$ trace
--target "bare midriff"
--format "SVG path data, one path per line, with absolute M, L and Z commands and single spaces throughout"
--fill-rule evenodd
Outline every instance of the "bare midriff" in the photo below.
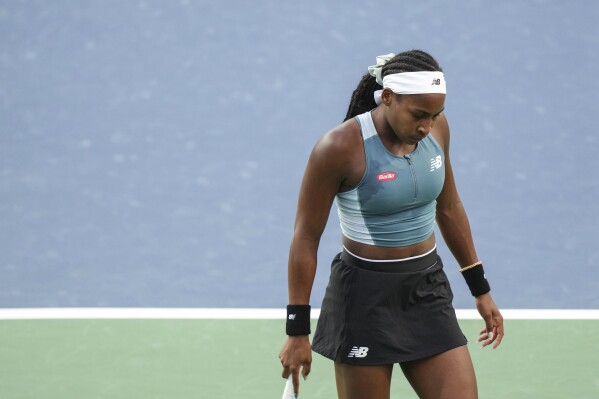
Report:
M 345 248 L 353 254 L 364 258 L 376 260 L 391 260 L 409 258 L 427 253 L 435 247 L 435 237 L 434 232 L 429 238 L 422 242 L 408 246 L 396 247 L 387 247 L 370 245 L 361 243 L 351 240 L 344 236 L 342 240 Z

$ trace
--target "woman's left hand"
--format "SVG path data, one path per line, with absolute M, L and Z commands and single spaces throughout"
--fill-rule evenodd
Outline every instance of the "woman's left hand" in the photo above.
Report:
M 493 343 L 493 349 L 497 348 L 500 344 L 503 338 L 504 334 L 503 318 L 498 308 L 491 297 L 490 292 L 479 296 L 475 298 L 477 309 L 484 320 L 487 327 L 481 330 L 477 342 L 482 342 L 482 348 Z

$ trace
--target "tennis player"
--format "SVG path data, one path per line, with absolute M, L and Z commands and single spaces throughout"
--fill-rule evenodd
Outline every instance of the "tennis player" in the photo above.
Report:
M 446 243 L 459 265 L 485 325 L 477 339 L 483 346 L 500 344 L 504 334 L 503 319 L 490 293 L 490 287 L 475 249 L 467 216 L 456 189 L 449 156 L 450 133 L 444 111 L 446 92 L 445 76 L 434 58 L 419 49 L 379 57 L 353 93 L 345 121 L 322 137 L 311 153 L 301 186 L 288 267 L 289 303 L 287 309 L 286 340 L 279 356 L 283 367 L 282 377 L 292 376 L 295 394 L 299 392 L 299 377 L 309 375 L 312 360 L 311 349 L 334 361 L 338 398 L 343 399 L 389 399 L 393 365 L 397 363 L 420 398 L 477 398 L 477 383 L 466 340 L 458 324 L 452 303 L 453 295 L 440 258 L 436 253 L 435 220 Z M 336 204 L 341 225 L 343 250 L 335 256 L 312 345 L 310 341 L 310 298 L 316 267 L 317 249 L 334 200 Z

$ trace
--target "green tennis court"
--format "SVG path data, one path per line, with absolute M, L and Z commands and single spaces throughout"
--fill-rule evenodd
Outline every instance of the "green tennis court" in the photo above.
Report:
M 160 398 L 236 398 L 251 399 L 280 398 L 284 384 L 280 374 L 278 352 L 284 339 L 284 320 L 144 319 L 70 319 L 66 320 L 0 320 L 0 397 L 4 399 L 91 398 L 137 399 Z M 477 372 L 481 398 L 599 398 L 599 320 L 506 320 L 507 335 L 501 347 L 494 351 L 480 348 L 472 341 L 470 347 Z M 312 372 L 307 381 L 302 383 L 300 399 L 336 398 L 332 364 L 327 360 L 315 354 Z M 397 367 L 391 398 L 417 398 Z M 475 320 L 460 320 L 462 327 L 469 340 L 474 341 L 483 322 Z

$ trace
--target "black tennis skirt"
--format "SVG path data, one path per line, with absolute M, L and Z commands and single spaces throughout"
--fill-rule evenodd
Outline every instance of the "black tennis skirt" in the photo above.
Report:
M 354 257 L 345 250 L 333 259 L 330 280 L 326 291 L 312 345 L 314 351 L 332 360 L 338 359 L 343 363 L 365 365 L 378 365 L 398 363 L 425 358 L 465 345 L 467 341 L 459 327 L 452 303 L 453 295 L 440 258 L 435 250 L 421 257 L 389 262 L 373 262 Z

